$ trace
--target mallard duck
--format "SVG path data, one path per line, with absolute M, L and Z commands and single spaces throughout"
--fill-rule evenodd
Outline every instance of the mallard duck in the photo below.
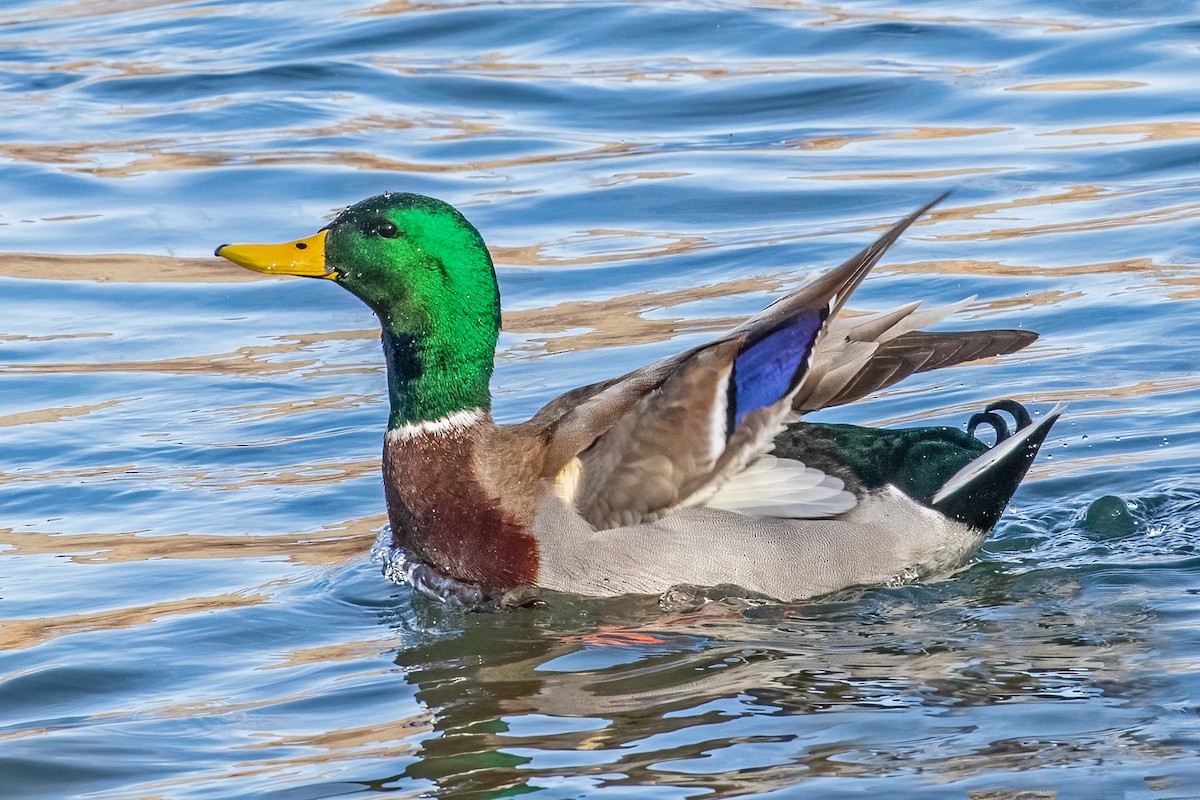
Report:
M 496 274 L 483 238 L 463 214 L 447 203 L 417 194 L 387 193 L 354 204 L 314 235 L 284 244 L 221 245 L 215 254 L 254 271 L 332 280 L 363 300 L 380 319 L 390 407 L 383 453 L 383 478 L 392 536 L 414 565 L 410 576 L 419 586 L 487 599 L 524 586 L 592 595 L 663 592 L 673 586 L 733 584 L 770 598 L 790 601 L 850 587 L 926 575 L 958 566 L 976 549 L 1003 511 L 1060 411 L 1056 408 L 1034 424 L 1021 406 L 1005 401 L 976 416 L 971 425 L 992 424 L 1000 441 L 990 449 L 968 431 L 942 427 L 889 430 L 801 422 L 804 413 L 854 400 L 917 372 L 1015 351 L 1035 340 L 1036 333 L 997 330 L 939 333 L 918 330 L 956 309 L 923 309 L 915 302 L 881 314 L 839 316 L 847 299 L 900 234 L 941 197 L 900 221 L 859 254 L 774 302 L 724 336 L 618 377 L 568 391 L 519 425 L 493 422 L 489 386 L 501 317 Z M 1011 435 L 1000 411 L 1012 414 L 1017 430 Z

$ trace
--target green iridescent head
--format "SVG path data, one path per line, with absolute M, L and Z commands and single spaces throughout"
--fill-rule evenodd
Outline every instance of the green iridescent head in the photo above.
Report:
M 222 245 L 216 254 L 250 269 L 271 274 L 287 274 L 332 279 L 363 300 L 379 316 L 387 361 L 392 410 L 390 426 L 439 418 L 459 410 L 490 407 L 489 383 L 500 322 L 499 295 L 493 266 L 482 237 L 460 212 L 442 201 L 416 194 L 390 193 L 369 198 L 346 209 L 315 236 L 278 245 Z

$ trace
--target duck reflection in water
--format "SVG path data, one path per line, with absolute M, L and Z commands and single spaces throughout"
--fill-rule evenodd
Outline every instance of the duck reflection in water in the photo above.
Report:
M 1155 692 L 1158 679 L 1143 665 L 1147 644 L 1129 622 L 1137 615 L 1074 607 L 1078 586 L 1056 574 L 1006 575 L 986 563 L 942 584 L 849 592 L 805 605 L 768 604 L 712 590 L 680 590 L 664 601 L 678 608 L 664 612 L 655 598 L 589 599 L 561 596 L 551 606 L 518 614 L 463 614 L 415 596 L 400 625 L 406 644 L 396 657 L 435 722 L 407 771 L 395 780 L 433 787 L 437 797 L 502 797 L 549 786 L 572 787 L 574 797 L 605 789 L 668 787 L 707 797 L 733 797 L 838 776 L 884 781 L 901 778 L 920 788 L 926 774 L 939 783 L 1048 767 L 1086 747 L 1094 758 L 1163 759 L 1179 749 L 1148 737 L 1099 735 L 1106 730 L 1151 727 L 1158 713 L 1138 700 Z M 1084 731 L 1056 721 L 1055 706 L 1063 702 L 1090 704 L 1094 721 Z M 1044 707 L 1042 731 L 1031 737 L 1027 725 L 1008 726 L 1005 707 L 1020 703 L 1025 720 L 1035 704 Z M 1001 776 L 993 785 L 1002 788 L 1017 785 Z

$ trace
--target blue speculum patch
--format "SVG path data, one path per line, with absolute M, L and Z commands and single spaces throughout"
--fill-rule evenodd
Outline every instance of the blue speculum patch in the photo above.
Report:
M 729 414 L 730 422 L 727 433 L 732 433 L 751 411 L 775 404 L 793 389 L 803 374 L 810 353 L 826 317 L 826 309 L 817 309 L 788 319 L 769 333 L 746 346 L 735 360 L 730 385 L 731 400 Z

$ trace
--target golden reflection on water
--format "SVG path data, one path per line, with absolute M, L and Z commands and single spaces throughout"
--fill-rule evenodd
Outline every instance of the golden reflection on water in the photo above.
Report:
M 747 294 L 779 292 L 795 276 L 789 272 L 716 282 L 686 289 L 638 292 L 596 300 L 560 302 L 547 307 L 506 311 L 503 328 L 510 333 L 533 335 L 534 348 L 524 345 L 502 357 L 539 355 L 665 341 L 683 332 L 717 332 L 738 323 L 739 317 L 648 314 L 693 302 Z M 312 348 L 333 341 L 372 340 L 379 334 L 373 329 L 284 334 L 270 344 L 244 346 L 228 352 L 137 361 L 0 364 L 0 370 L 10 373 L 158 372 L 172 374 L 207 373 L 271 376 L 303 371 L 309 374 L 371 373 L 379 368 L 374 359 L 358 364 L 333 365 L 318 358 Z M 1189 299 L 1200 295 L 1200 280 L 1189 265 L 1158 264 L 1147 258 L 1047 267 L 975 260 L 918 261 L 886 265 L 887 273 L 1034 277 L 1124 274 L 1139 277 L 1139 287 L 1167 289 L 1170 299 Z M 115 273 L 103 265 L 119 264 L 122 257 L 59 256 L 46 257 L 39 277 L 72 280 L 104 274 L 115 279 L 222 280 L 259 280 L 262 276 L 238 268 L 216 269 L 218 259 L 178 259 L 178 268 L 156 272 L 137 270 Z M 376 402 L 376 395 L 340 394 L 303 400 L 223 407 L 245 422 L 287 417 L 304 411 L 354 408 Z M 1081 298 L 1084 292 L 1049 289 L 976 303 L 971 310 L 977 319 L 1016 308 L 1057 305 Z M 122 401 L 107 401 L 94 405 L 39 409 L 0 417 L 0 427 L 57 421 L 110 407 Z M 548 263 L 602 261 L 605 257 L 593 256 L 574 260 L 549 258 L 537 248 L 496 248 L 498 260 Z M 651 256 L 711 246 L 697 238 L 680 237 L 647 252 L 607 254 L 609 259 Z M 943 235 L 947 238 L 975 238 L 981 235 L 959 236 Z M 0 258 L 0 272 L 10 262 Z M 99 262 L 99 273 L 88 266 Z
M 509 312 L 504 316 L 505 328 L 511 332 L 555 334 L 566 334 L 536 340 L 550 353 L 573 351 L 664 341 L 676 335 L 685 328 L 689 331 L 720 331 L 740 323 L 742 318 L 724 317 L 696 318 L 671 317 L 650 319 L 643 315 L 648 311 L 665 309 L 694 301 L 776 290 L 785 282 L 783 276 L 759 276 L 679 290 L 658 292 L 643 292 L 595 301 L 565 301 L 546 308 Z M 580 328 L 589 329 L 581 333 L 566 333 Z
M 340 462 L 320 462 L 313 464 L 298 465 L 291 470 L 267 472 L 255 471 L 248 472 L 241 480 L 231 480 L 226 476 L 206 476 L 205 484 L 223 490 L 234 490 L 260 486 L 276 485 L 281 486 L 328 485 L 352 479 L 365 477 L 378 474 L 380 470 L 380 462 L 378 458 Z
M 227 781 L 244 780 L 266 775 L 277 776 L 296 773 L 305 767 L 342 764 L 359 760 L 366 762 L 385 763 L 414 754 L 417 747 L 405 741 L 433 730 L 432 715 L 423 708 L 412 715 L 372 725 L 328 730 L 310 734 L 276 735 L 265 731 L 252 733 L 250 737 L 258 741 L 231 746 L 235 752 L 247 752 L 254 756 L 221 769 L 221 778 Z M 226 714 L 285 705 L 290 702 L 304 702 L 304 696 L 285 696 L 254 703 L 192 707 L 179 707 L 180 716 Z M 148 800 L 174 796 L 174 790 L 194 784 L 194 775 L 186 778 L 151 783 L 141 788 L 154 792 L 163 791 L 167 793 L 143 795 Z M 256 754 L 262 750 L 281 750 L 300 751 L 295 754 L 267 757 Z
M 742 320 L 734 317 L 694 317 L 646 318 L 645 313 L 703 300 L 780 290 L 794 275 L 783 273 L 724 281 L 682 290 L 646 291 L 592 301 L 565 301 L 547 307 L 504 312 L 504 330 L 513 333 L 545 335 L 534 339 L 546 354 L 663 341 L 686 329 L 690 332 L 724 330 Z M 379 337 L 375 329 L 362 330 L 288 334 L 278 337 L 275 344 L 243 346 L 231 352 L 140 361 L 12 364 L 0 364 L 0 371 L 15 373 L 157 372 L 183 374 L 199 372 L 269 376 L 305 369 L 310 375 L 374 371 L 374 362 L 360 367 L 327 365 L 312 357 L 276 361 L 279 355 L 304 355 L 317 345 L 333 341 L 369 340 Z M 223 407 L 245 422 L 278 418 L 310 410 L 352 408 L 373 402 L 377 396 L 339 395 L 303 400 Z M 25 414 L 24 422 L 48 421 L 71 410 L 47 409 Z M 79 271 L 72 262 L 91 257 L 62 257 L 68 264 L 67 270 L 42 277 L 75 276 Z M 681 241 L 663 246 L 670 252 L 688 246 Z M 81 414 L 108 406 L 99 405 L 75 412 Z
M 799 60 L 739 60 L 724 62 L 707 61 L 699 63 L 688 57 L 656 57 L 644 60 L 584 60 L 568 62 L 515 62 L 498 53 L 473 60 L 433 61 L 423 64 L 383 57 L 373 59 L 372 64 L 405 76 L 459 72 L 472 75 L 541 82 L 562 80 L 577 81 L 606 81 L 625 84 L 642 83 L 664 83 L 685 80 L 722 81 L 761 77 L 814 74 L 831 76 L 888 74 L 927 75 L 932 73 L 967 74 L 979 71 L 980 67 L 948 64 L 908 63 L 892 59 L 871 65 L 851 60 L 825 60 L 810 58 Z
M 616 173 L 604 178 L 595 178 L 590 181 L 590 185 L 599 188 L 604 188 L 632 184 L 639 181 L 652 180 L 659 180 L 686 177 L 693 173 L 675 171 L 660 171 L 656 172 L 638 172 Z
M 314 397 L 301 400 L 264 402 L 245 405 L 215 407 L 214 411 L 222 414 L 229 413 L 231 418 L 246 422 L 257 422 L 285 418 L 310 411 L 329 410 L 346 410 L 370 405 L 378 401 L 383 395 L 372 394 L 368 395 L 339 394 L 325 397 Z M 364 330 L 364 334 L 372 333 Z
M 282 362 L 268 360 L 266 356 L 299 351 L 304 347 L 294 344 L 248 346 L 229 352 L 203 356 L 190 356 L 138 361 L 43 363 L 0 366 L 4 372 L 15 374 L 71 374 L 121 372 L 146 372 L 180 374 L 191 373 L 261 375 L 283 374 L 317 364 L 317 358 Z
M 352 340 L 378 338 L 377 331 L 332 331 L 316 333 L 298 333 L 281 336 L 275 344 L 242 346 L 233 351 L 208 355 L 171 357 L 162 359 L 98 362 L 0 364 L 0 371 L 15 374 L 97 373 L 106 372 L 145 372 L 175 374 L 208 373 L 268 376 L 282 374 L 302 369 L 313 375 L 325 375 L 372 372 L 373 368 L 365 365 L 361 367 L 328 364 L 315 357 L 277 361 L 273 357 L 286 354 L 306 354 L 318 345 L 336 340 Z
M 947 169 L 898 171 L 863 173 L 827 174 L 818 174 L 803 176 L 805 180 L 849 181 L 892 180 L 925 180 L 968 175 L 994 173 L 1012 170 L 1016 167 L 972 167 L 968 168 Z
M 85 18 L 96 17 L 114 14 L 124 14 L 141 10 L 158 10 L 166 7 L 187 5 L 191 0 L 70 0 L 66 2 L 39 4 L 36 8 L 36 13 L 30 15 L 28 11 L 0 11 L 0 24 L 15 25 L 43 22 L 48 19 Z
M 371 515 L 345 521 L 309 533 L 285 535 L 207 535 L 203 534 L 147 535 L 141 533 L 65 534 L 0 528 L 0 545 L 7 556 L 55 555 L 79 564 L 104 564 L 147 561 L 157 559 L 210 559 L 283 557 L 292 563 L 313 566 L 333 564 L 358 556 L 370 548 L 379 530 L 387 521 L 385 515 Z
M 221 283 L 253 281 L 268 277 L 215 258 L 180 258 L 165 256 L 126 254 L 65 255 L 60 254 L 0 253 L 0 276 L 23 279 L 113 282 Z
M 121 254 L 74 255 L 18 253 L 0 253 L 0 276 L 30 279 L 135 282 L 191 282 L 210 283 L 241 282 L 267 279 L 289 280 L 243 270 L 221 259 Z M 697 253 L 722 247 L 725 234 L 705 236 L 669 232 L 620 229 L 589 229 L 557 241 L 518 246 L 494 246 L 490 248 L 497 265 L 556 267 L 585 266 Z M 932 238 L 948 241 L 996 240 L 1174 222 L 1195 218 L 1200 212 L 1200 204 L 1150 208 L 1136 214 L 1097 216 L 1081 221 L 1031 226 L 1019 226 L 964 233 L 934 233 Z M 943 221 L 967 221 L 1040 206 L 1107 201 L 1146 190 L 1114 190 L 1092 185 L 1077 185 L 1055 192 L 999 202 L 959 205 L 933 211 L 915 224 L 928 227 Z M 917 179 L 947 175 L 961 170 L 918 171 L 808 176 L 819 180 Z M 1055 268 L 1054 274 L 1067 275 L 1147 269 L 1147 259 L 1131 259 L 1123 261 Z M 952 265 L 997 265 L 987 269 L 1033 271 L 1039 267 L 1019 268 L 992 262 L 951 260 L 916 263 L 932 272 L 952 272 Z M 617 173 L 598 182 L 670 178 L 682 173 Z M 777 235 L 747 239 L 748 243 L 770 244 L 805 238 L 811 234 Z M 886 225 L 870 225 L 861 230 L 881 230 Z M 970 168 L 965 171 L 988 171 L 992 168 Z
M 991 300 L 980 305 L 987 311 L 981 311 L 976 318 L 981 319 L 991 315 L 1014 309 L 1022 309 L 1040 306 L 1044 307 L 1061 305 L 1069 301 L 1084 297 L 1085 293 L 1080 291 L 1046 290 L 1041 292 L 1024 293 L 1018 296 Z
M 467 173 L 483 171 L 504 171 L 527 166 L 611 159 L 649 150 L 649 145 L 634 143 L 607 143 L 565 152 L 440 163 L 405 161 L 363 151 L 348 150 L 309 151 L 286 148 L 271 150 L 225 150 L 211 147 L 210 143 L 219 137 L 204 137 L 202 141 L 191 143 L 153 139 L 118 142 L 74 142 L 47 144 L 13 143 L 0 144 L 0 156 L 14 161 L 60 165 L 66 172 L 82 172 L 99 177 L 118 178 L 137 176 L 145 173 L 184 170 L 209 170 L 229 166 L 243 167 L 249 164 L 268 166 L 340 166 L 356 170 L 410 173 Z M 113 157 L 125 163 L 104 164 Z M 185 150 L 188 146 L 206 149 Z
M 1111 385 L 1095 388 L 1075 388 L 1055 387 L 1053 396 L 1057 401 L 1067 403 L 1090 400 L 1107 400 L 1127 398 L 1140 400 L 1157 395 L 1179 392 L 1192 391 L 1200 389 L 1200 376 L 1187 376 L 1155 379 L 1142 379 L 1122 384 Z M 1089 413 L 1111 415 L 1134 414 L 1139 411 L 1135 405 L 1125 408 L 1114 408 Z M 1012 396 L 1023 403 L 1038 403 L 1045 402 L 1045 398 L 1031 393 Z M 1035 358 L 1047 358 L 1047 354 L 1033 355 Z
M 1145 122 L 1087 127 L 1046 133 L 1042 135 L 1063 136 L 1102 136 L 1107 135 L 1138 136 L 1134 143 L 1200 138 L 1200 122 L 1190 121 L 1164 121 L 1162 122 Z M 1071 149 L 1118 146 L 1130 144 L 1129 140 L 1062 145 L 1053 149 Z
M 10 334 L 0 334 L 0 342 L 48 342 L 65 340 L 109 337 L 114 334 L 104 332 L 82 332 L 76 333 L 36 335 Z
M 803 10 L 823 15 L 822 19 L 806 22 L 810 26 L 853 26 L 868 22 L 900 22 L 921 25 L 961 25 L 971 27 L 1000 27 L 1035 28 L 1044 33 L 1070 33 L 1116 27 L 1120 27 L 1122 23 L 1104 22 L 1093 20 L 1086 22 L 1080 19 L 1066 20 L 1038 17 L 1033 15 L 1013 17 L 943 15 L 896 10 L 873 12 L 839 5 L 809 2 L 809 0 L 756 0 L 756 5 Z
M 1174 272 L 1193 269 L 1185 265 L 1159 265 L 1147 257 L 1109 262 L 1048 267 L 1032 265 L 1020 265 L 994 261 L 962 260 L 925 261 L 889 264 L 884 269 L 889 273 L 917 274 L 980 275 L 1015 277 L 1082 276 L 1113 274 L 1147 274 L 1158 277 Z
M 807 13 L 808 17 L 795 16 L 796 23 L 808 27 L 857 26 L 865 22 L 901 22 L 932 25 L 1001 26 L 1036 29 L 1044 33 L 1068 33 L 1118 27 L 1124 23 L 1077 19 L 1068 20 L 1040 17 L 1031 14 L 1017 17 L 939 15 L 898 10 L 873 12 L 841 5 L 803 0 L 754 0 L 752 6 Z M 349 12 L 354 16 L 382 16 L 438 10 L 441 5 L 415 0 L 383 0 L 368 8 Z M 454 5 L 459 9 L 491 5 L 483 2 L 459 2 Z
M 228 593 L 212 596 L 187 598 L 137 606 L 130 606 L 99 612 L 39 617 L 32 619 L 0 619 L 0 650 L 13 650 L 30 648 L 57 637 L 79 633 L 123 629 L 147 624 L 167 616 L 189 615 L 250 606 L 264 603 L 269 599 L 266 595 L 246 593 Z
M 515 247 L 494 246 L 489 248 L 496 264 L 553 267 L 584 266 L 632 260 L 638 260 L 697 252 L 718 247 L 717 243 L 704 236 L 660 231 L 640 231 L 624 229 L 588 229 L 554 242 Z M 581 255 L 553 255 L 552 250 L 565 248 L 579 249 L 586 248 L 587 252 Z
M 344 759 L 346 750 L 359 750 L 358 757 L 385 757 L 394 758 L 403 753 L 411 746 L 400 745 L 399 741 L 418 733 L 432 730 L 432 715 L 426 711 L 409 717 L 374 725 L 330 730 L 312 734 L 264 737 L 262 741 L 240 746 L 238 750 L 254 750 L 281 747 L 307 747 L 330 751 L 323 754 L 309 754 L 301 757 L 248 762 L 246 764 L 315 764 Z M 367 748 L 372 745 L 386 744 L 386 749 Z
M 61 72 L 97 75 L 92 80 L 102 78 L 106 79 L 114 77 L 129 78 L 184 74 L 179 70 L 175 70 L 154 62 L 146 61 L 123 61 L 88 59 L 56 64 L 46 64 L 28 65 L 27 69 L 32 73 L 51 72 Z M 118 113 L 129 113 L 126 109 Z
M 1071 222 L 1008 228 L 961 234 L 936 234 L 935 238 L 947 241 L 994 240 L 1029 237 L 1070 232 L 1079 232 L 1176 222 L 1200 217 L 1200 203 L 1188 203 L 1174 206 L 1154 208 L 1128 215 L 1099 217 Z
M 278 736 L 264 732 L 257 734 L 260 742 L 233 746 L 236 752 L 249 752 L 253 756 L 221 770 L 221 779 L 225 781 L 244 781 L 265 776 L 275 776 L 269 783 L 277 785 L 280 776 L 308 772 L 302 768 L 361 762 L 386 763 L 411 755 L 417 748 L 403 740 L 432 730 L 430 715 L 421 711 L 411 717 L 398 719 L 377 725 L 333 730 L 307 735 Z M 150 784 L 146 789 L 167 791 L 165 795 L 150 795 L 154 798 L 172 796 L 174 790 L 192 785 L 194 777 Z M 258 749 L 301 749 L 300 754 L 266 757 L 257 754 Z
M 46 408 L 0 416 L 0 427 L 8 427 L 32 424 L 50 423 L 86 415 L 95 411 L 108 408 L 122 404 L 126 400 L 112 400 L 88 405 Z
M 785 141 L 785 145 L 806 149 L 821 150 L 837 150 L 853 144 L 876 141 L 929 140 L 938 139 L 959 138 L 1007 132 L 1013 129 L 1006 127 L 960 128 L 956 127 L 914 127 L 881 133 L 854 135 L 832 135 Z
M 790 271 L 717 282 L 685 289 L 639 292 L 595 300 L 563 301 L 546 307 L 505 311 L 503 328 L 511 333 L 532 335 L 531 342 L 499 357 L 529 356 L 665 341 L 683 332 L 718 332 L 738 323 L 740 317 L 649 314 L 694 302 L 759 293 L 777 293 L 797 276 Z M 303 371 L 314 376 L 377 371 L 375 359 L 358 364 L 332 364 L 320 359 L 314 349 L 332 341 L 372 340 L 379 336 L 375 329 L 287 333 L 268 344 L 243 346 L 227 352 L 146 360 L 96 362 L 0 364 L 2 372 L 36 374 L 118 372 L 195 373 L 273 376 Z M 918 261 L 885 265 L 886 273 L 1042 277 L 1117 275 L 1138 276 L 1138 288 L 1162 289 L 1170 300 L 1200 297 L 1200 280 L 1189 265 L 1159 264 L 1145 257 L 1115 261 L 1048 267 L 979 260 Z M 256 280 L 270 277 L 229 266 L 219 259 L 175 259 L 155 257 L 138 269 L 119 269 L 126 256 L 40 256 L 38 278 L 69 280 L 89 279 L 193 281 Z M 666 236 L 661 244 L 644 246 L 645 236 L 635 231 L 588 231 L 593 240 L 630 238 L 639 244 L 599 254 L 575 257 L 547 255 L 543 246 L 493 249 L 497 262 L 551 266 L 578 265 L 679 254 L 719 246 L 700 237 Z M 1200 203 L 1184 207 L 1115 218 L 970 234 L 935 234 L 935 238 L 956 239 L 1004 238 L 1162 221 L 1200 214 Z M 303 400 L 223 407 L 244 422 L 280 418 L 311 410 L 356 408 L 377 401 L 376 395 L 340 394 Z M 1048 289 L 976 303 L 971 310 L 977 319 L 1018 308 L 1059 305 L 1085 296 L 1083 292 Z M 110 407 L 121 400 L 84 406 L 46 408 L 0 417 L 0 427 L 54 421 Z M 11 260 L 0 257 L 0 271 L 26 278 L 25 257 Z M 992 212 L 992 206 L 953 210 L 957 218 Z M 1095 192 L 1072 192 L 1071 199 L 1096 199 Z M 67 334 L 66 336 L 106 336 L 110 333 Z
M 395 642 L 389 637 L 369 640 L 339 642 L 334 644 L 300 648 L 289 651 L 281 651 L 282 660 L 264 667 L 269 670 L 316 664 L 327 664 L 335 662 L 355 663 L 385 653 L 394 648 Z
M 1123 189 L 1117 190 L 1095 185 L 1083 184 L 1053 190 L 1047 193 L 996 202 L 957 205 L 934 209 L 917 223 L 932 224 L 942 220 L 954 220 L 965 221 L 1016 209 L 1037 208 L 1043 206 L 1069 203 L 1102 201 L 1134 194 L 1144 190 Z
M 1022 85 L 1007 87 L 1005 91 L 1035 91 L 1068 92 L 1117 91 L 1145 87 L 1147 83 L 1136 81 L 1102 80 L 1076 80 Z
M 282 775 L 309 766 L 320 766 L 356 760 L 384 763 L 411 754 L 416 748 L 405 740 L 433 731 L 432 714 L 420 706 L 413 714 L 376 724 L 334 729 L 315 733 L 280 736 L 264 732 L 249 732 L 250 742 L 231 746 L 234 751 L 251 752 L 273 749 L 285 749 L 292 754 L 238 761 L 220 769 L 223 780 L 249 779 L 264 775 Z M 157 717 L 182 719 L 200 717 L 211 720 L 263 710 L 270 714 L 272 709 L 311 700 L 307 694 L 284 694 L 256 700 L 233 702 L 224 697 L 157 707 L 149 713 Z M 186 778 L 165 780 L 141 785 L 139 797 L 151 800 L 175 796 L 181 788 L 195 786 L 195 775 Z M 92 720 L 125 717 L 125 712 L 117 714 L 94 714 Z M 21 737 L 44 734 L 44 730 L 18 731 Z
M 224 470 L 209 472 L 190 470 L 164 470 L 129 464 L 107 464 L 102 466 L 70 468 L 39 472 L 23 469 L 0 473 L 0 484 L 8 485 L 22 483 L 48 485 L 110 483 L 125 482 L 141 486 L 161 482 L 191 489 L 202 488 L 228 491 L 260 486 L 327 486 L 354 479 L 369 477 L 379 472 L 380 466 L 377 458 L 349 461 L 320 461 L 270 471 L 254 470 Z M 284 437 L 270 440 L 275 444 L 294 440 L 298 437 Z
M 16 471 L 0 472 L 0 484 L 58 482 L 71 481 L 85 482 L 96 478 L 104 482 L 126 479 L 141 481 L 152 479 L 151 475 L 131 464 L 111 464 L 97 467 L 86 467 L 55 470 L 47 472 L 36 472 L 21 468 Z M 5 529 L 0 529 L 1 534 Z

